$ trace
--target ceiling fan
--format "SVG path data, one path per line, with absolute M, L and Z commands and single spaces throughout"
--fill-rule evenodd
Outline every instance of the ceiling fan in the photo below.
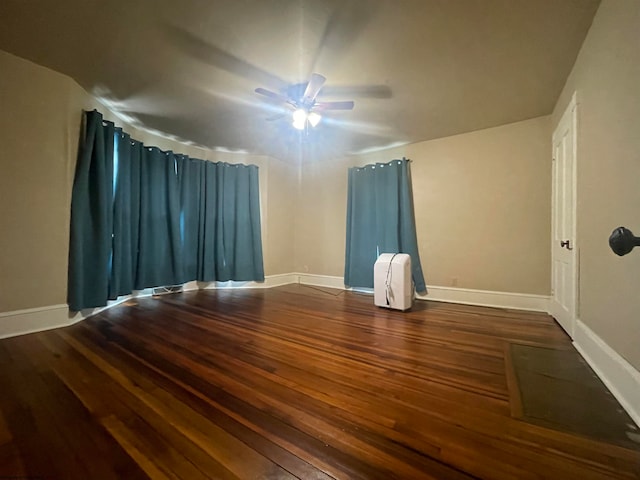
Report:
M 330 102 L 317 101 L 317 97 L 321 90 L 326 80 L 324 76 L 317 73 L 312 73 L 309 81 L 307 82 L 296 84 L 287 87 L 284 94 L 277 93 L 260 87 L 255 89 L 255 92 L 268 98 L 283 103 L 292 110 L 293 127 L 299 130 L 304 130 L 309 124 L 313 127 L 317 126 L 322 117 L 321 113 L 326 110 L 352 110 L 354 107 L 354 101 L 328 101 Z M 288 115 L 284 113 L 269 118 L 269 120 L 274 120 Z

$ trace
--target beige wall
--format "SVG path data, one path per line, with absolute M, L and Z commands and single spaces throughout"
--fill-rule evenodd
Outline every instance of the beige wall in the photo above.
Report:
M 603 0 L 569 78 L 553 113 L 553 125 L 557 124 L 573 93 L 577 91 L 578 113 L 578 187 L 577 244 L 580 262 L 580 290 L 579 318 L 608 344 L 636 368 L 640 370 L 640 251 L 635 251 L 624 257 L 617 257 L 608 248 L 608 238 L 612 230 L 619 226 L 625 226 L 640 236 L 640 57 L 640 2 L 636 0 Z
M 299 272 L 321 275 L 344 276 L 344 257 L 346 233 L 347 171 L 349 164 L 347 159 L 343 161 L 315 161 L 304 163 L 301 167 L 298 196 L 295 213 L 296 230 L 295 243 L 295 269 Z
M 387 161 L 404 156 L 411 159 L 416 220 L 420 253 L 427 285 L 546 295 L 550 293 L 550 187 L 551 163 L 550 129 L 549 116 L 470 133 L 424 142 L 334 162 L 303 164 L 298 212 L 296 247 L 296 266 L 299 271 L 338 276 L 343 275 L 346 208 L 347 170 L 349 166 Z
M 288 174 L 288 165 L 269 157 L 215 152 L 155 136 L 126 125 L 67 77 L 4 52 L 0 52 L 0 103 L 2 110 L 0 117 L 0 143 L 2 147 L 0 158 L 0 223 L 2 230 L 0 237 L 0 313 L 66 303 L 68 245 L 71 192 L 83 109 L 97 108 L 110 120 L 123 127 L 135 138 L 152 145 L 209 160 L 258 164 L 260 169 L 263 242 L 266 275 L 289 272 L 293 269 L 293 237 L 285 234 L 291 230 L 290 198 L 295 193 L 296 173 Z
M 71 80 L 66 77 L 4 53 L 0 51 L 0 103 L 2 112 L 0 116 L 0 143 L 2 150 L 0 157 L 0 215 L 2 232 L 0 239 L 0 311 L 65 303 L 69 212 L 68 206 L 67 177 L 69 158 L 67 103 L 74 86 Z
M 289 273 L 294 270 L 294 260 L 292 252 L 294 251 L 294 239 L 293 206 L 298 179 L 298 169 L 296 165 L 270 158 L 266 168 L 261 168 L 261 176 L 265 177 L 265 184 L 266 205 L 263 209 L 263 232 L 264 266 L 266 275 L 271 275 Z

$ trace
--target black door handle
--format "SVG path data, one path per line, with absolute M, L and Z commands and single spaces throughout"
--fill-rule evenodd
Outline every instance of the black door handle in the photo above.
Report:
M 567 248 L 567 250 L 572 250 L 572 248 L 570 245 L 570 240 L 563 240 L 565 241 L 561 241 L 560 244 L 561 247 Z
M 635 246 L 640 246 L 640 237 L 635 237 L 632 232 L 624 227 L 619 227 L 614 230 L 609 238 L 609 245 L 613 252 L 620 256 L 626 255 L 632 251 Z

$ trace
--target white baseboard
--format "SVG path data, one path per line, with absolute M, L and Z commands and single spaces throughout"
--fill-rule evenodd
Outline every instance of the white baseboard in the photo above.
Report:
M 548 312 L 548 307 L 549 297 L 542 295 L 491 291 L 467 289 L 450 287 L 428 286 L 428 294 L 424 295 L 418 295 L 416 298 L 435 301 L 501 308 L 544 312 Z
M 285 274 L 280 274 L 265 276 L 264 282 L 246 281 L 209 282 L 189 282 L 192 283 L 197 283 L 198 289 L 227 289 L 250 288 L 271 288 L 293 283 L 298 283 L 296 274 L 290 273 Z
M 198 290 L 200 289 L 199 285 L 197 281 L 190 281 L 184 284 L 183 283 L 182 290 L 185 291 L 191 291 Z
M 312 274 L 306 273 L 294 273 L 297 279 L 296 283 L 299 283 L 305 285 L 309 285 L 323 287 L 341 289 L 345 289 L 344 281 L 343 277 L 323 275 Z
M 640 372 L 638 371 L 608 345 L 594 332 L 585 324 L 577 319 L 574 334 L 573 344 L 578 351 L 638 426 L 640 426 Z
M 281 274 L 266 276 L 264 282 L 239 282 L 235 281 L 223 282 L 200 283 L 200 288 L 209 289 L 250 288 L 271 288 L 284 285 L 297 283 L 299 284 L 341 289 L 345 289 L 344 281 L 342 277 L 293 272 L 293 273 Z
M 148 296 L 152 295 L 152 290 L 148 289 L 143 291 L 137 291 L 130 295 L 120 297 L 116 300 L 109 300 L 106 306 L 102 307 L 87 309 L 77 312 L 70 311 L 68 305 L 62 304 L 6 312 L 0 312 L 0 339 L 1 339 L 69 326 L 94 315 L 100 312 L 133 298 Z
M 80 319 L 70 316 L 69 310 L 67 304 L 61 304 L 51 306 L 27 309 L 0 313 L 0 339 L 20 335 L 71 325 Z

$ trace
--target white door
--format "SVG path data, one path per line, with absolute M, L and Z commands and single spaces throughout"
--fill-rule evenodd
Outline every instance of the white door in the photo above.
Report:
M 577 283 L 576 214 L 576 143 L 577 109 L 575 92 L 570 103 L 553 133 L 552 142 L 553 149 L 552 194 L 552 290 L 550 312 L 572 339 L 577 315 Z

